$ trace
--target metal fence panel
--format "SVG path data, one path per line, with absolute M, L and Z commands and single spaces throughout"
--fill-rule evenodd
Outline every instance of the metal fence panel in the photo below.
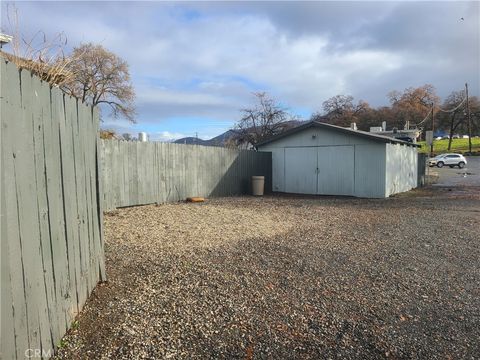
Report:
M 418 160 L 417 167 L 418 165 L 417 178 L 417 187 L 421 187 L 425 186 L 426 182 L 426 174 L 427 162 L 428 158 L 427 154 L 422 153 L 418 153 Z

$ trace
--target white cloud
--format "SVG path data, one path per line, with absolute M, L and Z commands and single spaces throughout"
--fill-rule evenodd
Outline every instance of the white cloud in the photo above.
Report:
M 174 141 L 178 139 L 186 137 L 186 135 L 181 133 L 176 132 L 162 131 L 161 132 L 155 133 L 150 134 L 150 140 L 157 141 L 162 141 L 167 142 Z

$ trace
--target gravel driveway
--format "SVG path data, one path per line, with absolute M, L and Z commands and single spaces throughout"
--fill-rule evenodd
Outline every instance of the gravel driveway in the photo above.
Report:
M 347 198 L 278 196 L 261 198 L 243 197 L 214 199 L 202 204 L 177 204 L 129 208 L 116 211 L 105 216 L 107 272 L 109 280 L 97 287 L 80 316 L 78 323 L 63 340 L 58 358 L 120 359 L 127 358 L 241 358 L 246 359 L 269 358 L 429 358 L 454 359 L 479 357 L 480 350 L 480 187 L 454 191 L 431 187 L 383 200 L 371 200 Z

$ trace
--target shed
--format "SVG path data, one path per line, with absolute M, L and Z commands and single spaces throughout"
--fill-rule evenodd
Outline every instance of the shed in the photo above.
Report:
M 371 198 L 383 198 L 417 187 L 417 164 L 418 158 L 417 149 L 418 145 L 388 137 L 314 121 L 312 121 L 257 144 L 258 151 L 272 152 L 272 190 L 276 192 L 328 195 L 340 195 Z

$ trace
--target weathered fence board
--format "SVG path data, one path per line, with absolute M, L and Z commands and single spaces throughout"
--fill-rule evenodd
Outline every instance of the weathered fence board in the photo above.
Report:
M 98 113 L 91 108 L 64 94 L 25 70 L 20 71 L 12 64 L 0 59 L 1 75 L 1 157 L 2 162 L 1 205 L 1 288 L 2 298 L 1 359 L 16 359 L 40 355 L 48 357 L 74 319 L 98 281 L 105 278 L 98 173 Z
M 132 142 L 113 140 L 101 140 L 102 146 L 101 157 L 102 161 L 103 204 L 105 210 L 110 210 L 121 207 L 153 203 L 162 203 L 182 200 L 190 196 L 204 196 L 202 197 L 237 195 L 249 193 L 251 175 L 264 175 L 266 179 L 266 190 L 270 191 L 271 175 L 271 153 L 213 147 L 154 142 Z

